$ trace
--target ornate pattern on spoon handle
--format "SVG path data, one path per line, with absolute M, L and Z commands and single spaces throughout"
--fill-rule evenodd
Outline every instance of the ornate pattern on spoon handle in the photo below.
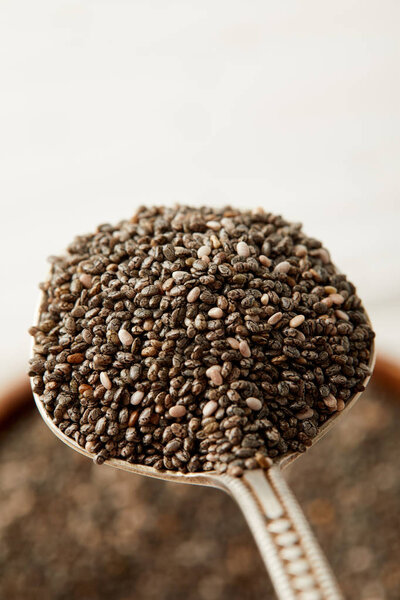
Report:
M 323 554 L 298 504 L 283 478 L 279 467 L 273 467 L 266 472 L 259 470 L 246 472 L 242 478 L 238 479 L 223 475 L 218 478 L 224 487 L 235 499 L 241 508 L 253 534 L 278 596 L 282 600 L 344 600 Z

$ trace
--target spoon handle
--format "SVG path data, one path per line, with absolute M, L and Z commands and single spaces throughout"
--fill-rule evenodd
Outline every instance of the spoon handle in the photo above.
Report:
M 225 489 L 230 492 L 241 508 L 253 534 L 278 596 L 282 600 L 344 600 L 334 577 L 301 509 L 282 475 L 279 467 L 273 466 L 267 471 L 258 470 L 248 471 L 239 479 L 223 475 Z

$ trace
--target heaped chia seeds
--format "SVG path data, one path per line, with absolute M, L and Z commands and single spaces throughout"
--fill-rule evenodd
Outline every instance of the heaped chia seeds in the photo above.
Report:
M 219 210 L 181 206 L 173 207 L 141 207 L 132 218 L 114 225 L 100 225 L 94 233 L 76 237 L 63 256 L 51 257 L 50 279 L 41 285 L 43 295 L 38 322 L 29 332 L 34 336 L 34 351 L 29 370 L 34 390 L 59 429 L 92 454 L 98 464 L 111 457 L 162 469 L 190 472 L 215 470 L 236 475 L 289 452 L 304 452 L 322 425 L 364 387 L 374 334 L 353 284 L 335 269 L 328 252 L 319 241 L 306 236 L 299 226 L 262 210 L 242 211 L 229 207 Z

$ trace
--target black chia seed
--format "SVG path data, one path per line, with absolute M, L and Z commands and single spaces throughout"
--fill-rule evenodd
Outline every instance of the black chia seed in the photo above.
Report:
M 94 234 L 76 237 L 63 257 L 51 257 L 50 279 L 41 285 L 43 296 L 38 323 L 29 330 L 35 340 L 29 374 L 33 379 L 33 389 L 60 430 L 94 455 L 98 464 L 112 457 L 157 468 L 188 472 L 216 470 L 237 475 L 290 452 L 304 452 L 317 434 L 319 427 L 364 388 L 374 335 L 353 284 L 337 272 L 326 249 L 317 240 L 307 237 L 298 225 L 261 210 L 245 212 L 228 207 L 218 210 L 180 206 L 173 208 L 141 207 L 131 220 L 99 226 Z

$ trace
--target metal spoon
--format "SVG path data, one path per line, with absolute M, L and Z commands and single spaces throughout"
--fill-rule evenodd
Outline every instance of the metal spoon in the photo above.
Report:
M 107 465 L 133 473 L 174 482 L 208 486 L 221 489 L 230 494 L 236 501 L 242 511 L 256 542 L 275 589 L 277 596 L 282 600 L 339 600 L 343 598 L 333 574 L 317 542 L 301 509 L 282 475 L 282 471 L 303 454 L 291 453 L 274 460 L 273 465 L 267 468 L 246 471 L 241 478 L 215 472 L 193 473 L 182 473 L 170 471 L 159 471 L 151 467 L 133 464 L 119 459 L 111 458 L 105 461 Z M 34 393 L 34 399 L 41 415 L 47 425 L 55 435 L 71 448 L 88 457 L 93 458 L 91 454 L 63 433 L 55 424 L 46 410 L 38 395 Z M 321 426 L 317 435 L 313 440 L 313 445 L 323 437 L 339 419 L 345 415 L 357 401 L 362 393 L 357 393 L 346 405 L 343 411 L 337 412 Z M 372 346 L 369 367 L 371 373 L 375 362 L 375 352 Z M 369 382 L 370 375 L 364 380 L 364 386 Z

